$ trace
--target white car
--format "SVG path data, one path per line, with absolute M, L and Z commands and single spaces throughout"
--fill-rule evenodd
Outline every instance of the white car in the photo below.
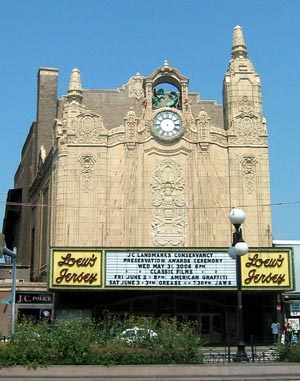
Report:
M 119 335 L 120 339 L 125 341 L 128 343 L 137 342 L 141 342 L 148 339 L 152 339 L 158 336 L 157 335 L 153 330 L 149 329 L 141 328 L 137 327 L 133 327 L 125 330 Z

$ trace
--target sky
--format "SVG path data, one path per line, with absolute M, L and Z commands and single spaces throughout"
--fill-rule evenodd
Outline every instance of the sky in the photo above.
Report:
M 36 114 L 37 73 L 40 67 L 54 67 L 59 69 L 58 98 L 67 93 L 71 70 L 76 67 L 81 71 L 82 88 L 115 89 L 127 83 L 130 77 L 138 72 L 147 77 L 166 61 L 190 79 L 189 90 L 200 93 L 201 99 L 215 100 L 222 105 L 222 83 L 230 59 L 233 29 L 237 25 L 242 26 L 249 57 L 261 78 L 263 102 L 263 114 L 267 121 L 269 149 L 272 220 L 272 234 L 274 240 L 299 240 L 300 192 L 300 123 L 299 119 L 300 103 L 300 0 L 252 0 L 247 2 L 238 0 L 75 0 L 2 0 L 0 12 L 1 57 L 0 62 L 0 105 L 2 153 L 0 163 L 0 222 L 2 227 L 8 190 L 14 186 L 14 176 L 20 161 L 22 147 Z

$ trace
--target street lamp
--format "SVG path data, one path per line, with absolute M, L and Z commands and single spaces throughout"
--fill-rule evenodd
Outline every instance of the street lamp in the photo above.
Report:
M 247 243 L 243 240 L 242 233 L 241 225 L 245 220 L 245 214 L 243 210 L 237 208 L 233 208 L 229 214 L 230 222 L 234 225 L 235 229 L 233 236 L 232 246 L 230 248 L 228 252 L 229 256 L 236 261 L 236 272 L 237 294 L 237 303 L 238 325 L 238 335 L 237 352 L 234 361 L 239 362 L 249 361 L 248 357 L 245 350 L 244 334 L 243 319 L 242 289 L 241 286 L 242 281 L 241 278 L 241 256 L 247 254 L 249 250 Z

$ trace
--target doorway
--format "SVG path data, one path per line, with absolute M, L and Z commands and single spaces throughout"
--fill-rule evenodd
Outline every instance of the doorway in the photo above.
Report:
M 216 313 L 208 313 L 206 314 L 200 314 L 200 331 L 201 339 L 205 344 L 205 342 L 214 343 L 218 343 L 222 342 L 223 338 L 223 318 L 222 314 Z

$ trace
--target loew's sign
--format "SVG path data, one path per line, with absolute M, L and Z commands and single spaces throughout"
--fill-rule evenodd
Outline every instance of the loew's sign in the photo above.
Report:
M 236 262 L 229 257 L 226 249 L 166 249 L 142 248 L 122 249 L 64 248 L 50 248 L 50 258 L 49 289 L 56 289 L 190 289 L 236 289 Z M 244 289 L 272 289 L 289 290 L 293 289 L 292 249 L 273 248 L 253 251 L 242 258 L 242 285 Z
M 51 249 L 50 252 L 50 262 L 51 260 L 49 286 L 51 288 L 65 289 L 72 288 L 102 288 L 102 261 L 103 255 L 102 250 L 67 248 L 61 249 Z
M 293 282 L 292 265 L 291 253 L 282 251 L 282 250 L 274 252 L 270 251 L 262 251 L 256 252 L 251 252 L 246 256 L 242 257 L 242 284 L 244 287 L 277 288 L 291 287 Z

